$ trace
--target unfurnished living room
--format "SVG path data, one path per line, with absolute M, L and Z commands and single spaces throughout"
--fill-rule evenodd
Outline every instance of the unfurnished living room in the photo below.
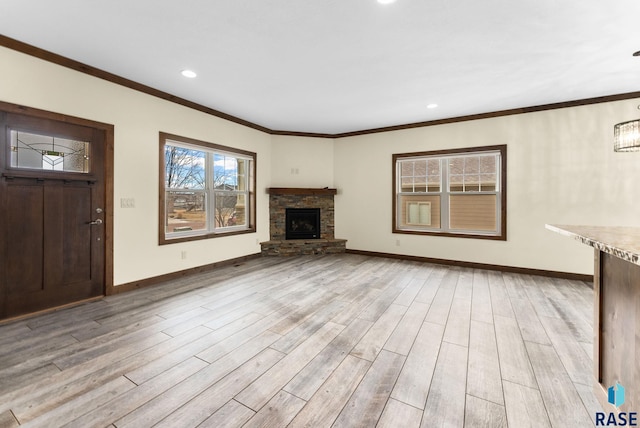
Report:
M 637 426 L 640 404 L 640 172 L 640 4 L 632 0 L 547 2 L 375 0 L 186 2 L 152 1 L 0 0 L 0 427 L 471 427 L 544 427 Z

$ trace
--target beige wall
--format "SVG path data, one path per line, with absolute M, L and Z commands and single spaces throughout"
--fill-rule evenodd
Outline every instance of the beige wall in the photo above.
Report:
M 272 136 L 272 187 L 304 187 L 313 188 L 334 187 L 333 153 L 334 139 L 280 136 Z
M 614 153 L 612 147 L 613 124 L 640 116 L 637 108 L 640 99 L 548 111 L 338 139 L 335 145 L 335 182 L 340 191 L 336 201 L 336 237 L 348 239 L 347 248 L 354 249 L 549 270 L 589 274 L 593 273 L 591 248 L 544 229 L 544 223 L 640 226 L 640 191 L 633 189 L 640 181 L 640 153 Z M 398 153 L 507 143 L 508 171 L 508 198 L 507 242 L 471 239 L 391 234 L 391 197 L 392 153 Z
M 114 281 L 116 285 L 180 270 L 259 252 L 258 241 L 268 240 L 268 197 L 262 189 L 270 186 L 271 166 L 270 135 L 199 112 L 0 47 L 0 100 L 112 124 L 115 126 L 114 227 Z M 257 186 L 257 233 L 162 246 L 158 245 L 158 160 L 159 131 L 166 132 L 256 152 L 258 169 Z M 120 208 L 120 198 L 135 198 L 135 208 Z M 182 251 L 186 251 L 187 257 L 182 259 Z
M 640 204 L 637 199 L 640 176 L 640 153 L 613 153 L 611 140 L 613 124 L 639 117 L 639 99 L 338 139 L 272 136 L 0 47 L 0 100 L 85 118 L 115 125 L 114 230 L 114 276 L 116 285 L 223 260 L 259 252 L 258 242 L 269 239 L 267 187 L 336 187 L 336 237 L 349 239 L 347 248 L 372 251 L 579 273 L 592 273 L 592 253 L 590 248 L 544 229 L 544 223 L 554 223 L 640 226 Z M 508 242 L 468 239 L 391 234 L 391 157 L 393 153 L 498 144 L 508 144 Z M 158 131 L 171 133 L 253 151 L 258 155 L 257 211 L 258 233 L 162 246 L 157 245 L 158 199 Z M 120 208 L 120 198 L 135 198 L 135 209 Z M 187 252 L 186 261 L 181 258 L 182 250 Z

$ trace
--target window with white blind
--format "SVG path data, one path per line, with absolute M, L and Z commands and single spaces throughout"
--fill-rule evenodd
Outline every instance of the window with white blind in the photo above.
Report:
M 394 179 L 393 233 L 433 234 L 451 236 L 506 240 L 506 145 L 415 153 L 393 154 Z

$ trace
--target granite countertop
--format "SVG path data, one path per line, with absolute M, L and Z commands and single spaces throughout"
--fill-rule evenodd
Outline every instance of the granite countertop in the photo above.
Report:
M 580 241 L 599 250 L 613 255 L 629 262 L 640 265 L 640 227 L 591 226 L 569 225 L 551 225 L 547 224 L 546 228 L 550 230 L 575 239 Z

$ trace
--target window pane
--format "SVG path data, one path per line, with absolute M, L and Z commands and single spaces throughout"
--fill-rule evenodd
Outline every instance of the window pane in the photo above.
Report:
M 402 161 L 401 163 L 400 161 L 401 172 L 401 176 L 405 177 L 409 176 L 413 176 L 413 162 L 411 161 Z
M 89 142 L 86 142 L 35 134 L 12 130 L 10 134 L 11 144 L 11 167 L 69 172 L 89 173 Z
M 403 161 L 399 163 L 400 173 L 400 192 L 414 192 L 414 179 L 413 175 L 414 169 L 414 165 L 413 161 Z
M 166 208 L 167 216 L 165 224 L 167 233 L 203 230 L 206 230 L 207 219 L 206 212 L 206 198 L 204 192 L 166 191 Z
M 400 172 L 399 183 L 399 191 L 407 193 L 412 192 L 420 193 L 423 192 L 439 192 L 441 188 L 440 160 L 436 159 L 424 159 L 420 160 L 402 161 L 398 162 L 398 168 Z
M 497 159 L 495 154 L 488 155 L 468 156 L 451 158 L 449 162 L 449 188 L 451 192 L 467 192 L 490 191 L 497 191 L 496 183 L 497 175 L 496 171 Z
M 246 202 L 247 200 L 247 194 L 238 194 L 237 197 L 237 202 L 235 207 L 235 211 L 232 215 L 232 220 L 228 222 L 230 226 L 237 226 L 248 225 L 249 214 L 249 210 Z
M 245 160 L 226 155 L 218 154 L 214 154 L 214 188 L 217 190 L 246 190 L 240 187 L 246 187 L 246 181 L 244 177 L 246 169 Z
M 441 188 L 439 180 L 438 181 L 432 180 L 434 181 L 429 180 L 427 186 L 427 191 L 430 192 L 440 192 L 441 190 Z
M 473 157 L 469 156 L 464 158 L 464 173 L 467 174 L 478 174 L 479 172 L 479 167 L 480 157 L 473 156 Z
M 165 145 L 165 184 L 166 188 L 181 189 L 205 189 L 205 172 L 206 168 L 205 155 L 203 151 L 168 145 Z
M 413 176 L 414 192 L 425 192 L 427 188 L 427 160 L 418 160 L 413 162 L 413 167 L 414 171 Z
M 215 192 L 215 210 L 214 215 L 215 223 L 215 227 L 218 228 L 247 225 L 248 211 L 246 205 L 246 195 L 232 192 Z
M 434 176 L 439 176 L 440 174 L 440 160 L 438 159 L 432 159 L 428 160 L 428 174 Z
M 455 157 L 449 159 L 449 174 L 452 175 L 462 175 L 464 172 L 464 158 L 462 157 Z
M 494 174 L 498 171 L 496 169 L 497 167 L 497 155 L 487 155 L 480 158 L 480 172 L 484 174 Z
M 429 159 L 427 163 L 427 175 L 428 173 L 427 181 L 428 191 L 433 192 L 440 192 L 441 188 L 441 180 L 440 159 Z
M 415 228 L 440 228 L 440 195 L 403 195 L 399 197 L 398 207 L 399 227 L 408 229 Z
M 402 177 L 401 180 L 401 186 L 400 191 L 403 192 L 413 192 L 413 177 Z
M 451 195 L 449 200 L 450 210 L 450 228 L 457 230 L 486 231 L 496 231 L 496 195 Z
M 237 183 L 236 188 L 240 191 L 246 191 L 249 186 L 249 174 L 248 174 L 250 166 L 250 161 L 246 159 L 237 159 Z
M 478 174 L 466 174 L 466 172 L 463 179 L 464 185 L 464 191 L 467 192 L 476 192 L 480 190 L 479 183 L 480 185 L 480 178 Z
M 464 189 L 464 175 L 460 174 L 455 174 L 457 175 L 450 175 L 449 178 L 449 185 L 450 191 L 455 192 L 463 191 Z
M 497 174 L 480 174 L 481 191 L 496 191 L 497 189 Z
M 427 174 L 427 160 L 418 160 L 414 161 L 414 176 L 426 176 Z

